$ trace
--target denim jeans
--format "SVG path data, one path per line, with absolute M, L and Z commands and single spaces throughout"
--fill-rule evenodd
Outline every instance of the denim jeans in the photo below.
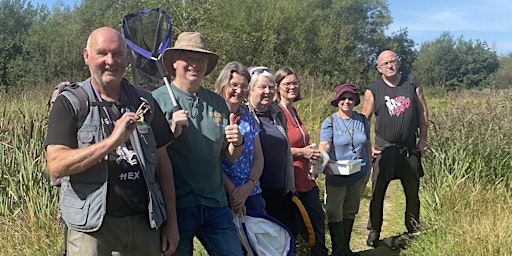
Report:
M 193 238 L 196 236 L 210 256 L 219 256 L 223 255 L 230 256 L 242 255 L 241 245 L 235 227 L 232 214 L 230 210 L 227 206 L 221 207 L 209 207 L 201 205 L 183 208 L 177 210 L 177 215 L 180 240 L 175 255 L 178 256 L 193 256 Z

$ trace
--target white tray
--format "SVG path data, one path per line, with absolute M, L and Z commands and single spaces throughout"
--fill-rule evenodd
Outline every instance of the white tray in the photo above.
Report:
M 354 173 L 358 172 L 362 169 L 361 168 L 362 159 L 359 159 L 355 160 L 340 160 L 336 162 L 329 162 L 329 166 L 333 172 L 334 175 L 350 175 Z

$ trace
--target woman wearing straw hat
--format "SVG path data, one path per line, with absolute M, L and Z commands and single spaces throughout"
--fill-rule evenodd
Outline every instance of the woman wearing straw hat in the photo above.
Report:
M 332 161 L 323 169 L 326 176 L 326 210 L 332 245 L 332 256 L 360 255 L 358 253 L 352 252 L 349 245 L 355 217 L 359 210 L 361 196 L 370 174 L 370 164 L 371 148 L 369 124 L 365 116 L 352 109 L 360 103 L 360 97 L 355 86 L 350 84 L 341 84 L 335 90 L 335 95 L 331 100 L 330 104 L 339 110 L 325 119 L 321 128 L 319 149 L 327 153 Z M 349 175 L 334 175 L 337 171 L 337 160 L 346 160 L 361 161 L 360 165 L 353 165 L 361 167 L 354 173 Z
M 202 79 L 214 70 L 219 57 L 216 53 L 209 51 L 202 35 L 196 32 L 184 32 L 179 35 L 174 47 L 166 49 L 163 55 L 163 64 L 168 74 L 174 76 L 174 80 L 169 88 L 161 87 L 153 91 L 153 95 L 160 105 L 175 136 L 175 140 L 167 147 L 167 152 L 173 163 L 176 194 L 176 208 L 180 239 L 175 255 L 193 255 L 193 239 L 195 235 L 210 255 L 242 255 L 241 243 L 231 242 L 238 239 L 231 212 L 228 206 L 223 181 L 222 156 L 233 162 L 240 154 L 244 147 L 244 141 L 235 119 L 235 115 L 230 112 L 224 99 L 216 93 L 201 86 Z M 175 96 L 178 106 L 174 106 L 171 97 Z

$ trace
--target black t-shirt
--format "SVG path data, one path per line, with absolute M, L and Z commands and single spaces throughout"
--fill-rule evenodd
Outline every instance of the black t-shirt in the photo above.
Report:
M 125 216 L 138 213 L 143 213 L 147 211 L 148 199 L 146 182 L 140 166 L 133 155 L 134 151 L 129 140 L 127 142 L 114 151 L 109 154 L 108 169 L 107 208 L 107 215 L 114 216 Z M 75 114 L 71 102 L 65 97 L 61 95 L 56 100 L 52 108 L 49 118 L 47 135 L 45 143 L 45 147 L 49 145 L 63 145 L 72 148 L 78 148 L 77 136 L 78 126 L 77 127 L 78 118 Z M 168 124 L 159 106 L 155 103 L 155 108 L 153 111 L 153 117 L 150 123 L 158 148 L 166 145 L 174 138 L 171 132 Z M 106 134 L 109 135 L 114 127 L 104 120 L 117 120 L 124 113 L 123 108 L 113 105 L 104 108 L 100 107 L 101 118 L 103 120 L 103 126 Z M 120 157 L 120 154 L 125 155 L 125 157 Z
M 374 100 L 374 109 L 376 120 L 375 130 L 376 136 L 376 148 L 379 150 L 392 144 L 397 144 L 410 147 L 415 147 L 416 143 L 416 137 L 418 126 L 418 106 L 416 94 L 416 90 L 418 83 L 417 78 L 411 75 L 408 76 L 402 75 L 399 84 L 395 87 L 388 86 L 381 78 L 367 88 L 372 92 Z

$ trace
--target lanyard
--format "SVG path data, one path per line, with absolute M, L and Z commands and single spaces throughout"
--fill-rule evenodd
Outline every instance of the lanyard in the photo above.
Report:
M 349 135 L 351 140 L 352 152 L 355 153 L 356 153 L 354 142 L 354 135 L 355 131 L 354 126 L 354 119 L 350 118 L 348 122 L 348 125 L 346 124 L 344 119 L 343 119 L 339 113 L 338 114 L 339 118 L 340 116 L 341 121 L 343 124 L 346 130 Z M 349 129 L 349 128 L 352 123 L 352 129 Z
M 111 117 L 105 105 L 102 108 L 108 119 L 110 125 L 111 123 L 112 127 L 114 126 L 114 122 Z M 100 95 L 99 93 L 93 85 L 92 87 L 94 92 L 98 100 L 98 102 L 103 102 L 103 100 Z M 124 97 L 123 90 L 120 90 L 120 98 L 119 96 L 120 101 L 123 101 Z M 120 110 L 122 115 L 125 111 L 125 109 L 123 106 Z M 111 103 L 114 105 L 115 105 L 115 103 Z
M 303 139 L 304 145 L 304 146 L 308 146 L 308 144 L 306 140 L 306 134 L 304 130 L 302 128 L 298 120 L 296 115 L 295 114 L 295 110 L 294 112 L 292 108 L 293 113 L 289 111 L 287 107 L 282 103 L 280 103 L 281 105 L 284 109 L 290 116 L 295 125 L 298 127 L 301 133 Z

